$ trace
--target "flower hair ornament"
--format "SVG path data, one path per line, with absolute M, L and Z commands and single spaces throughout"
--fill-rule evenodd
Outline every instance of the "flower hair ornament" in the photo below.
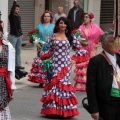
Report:
M 92 22 L 94 19 L 94 14 L 90 12 L 85 12 L 84 15 L 88 15 Z
M 94 19 L 94 14 L 92 12 L 90 15 L 91 20 L 92 19 Z
M 90 18 L 93 23 L 94 20 L 94 14 L 93 13 L 89 13 Z

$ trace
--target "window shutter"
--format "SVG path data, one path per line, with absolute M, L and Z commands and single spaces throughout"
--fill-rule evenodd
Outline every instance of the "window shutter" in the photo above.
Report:
M 112 23 L 113 22 L 114 14 L 114 0 L 101 0 L 101 6 L 100 19 L 100 24 L 108 23 Z

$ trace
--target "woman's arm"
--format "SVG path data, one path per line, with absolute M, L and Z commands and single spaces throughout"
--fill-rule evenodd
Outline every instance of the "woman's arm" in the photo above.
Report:
M 17 0 L 14 0 L 13 5 L 12 5 L 9 17 L 12 17 L 14 15 L 14 11 L 17 4 Z

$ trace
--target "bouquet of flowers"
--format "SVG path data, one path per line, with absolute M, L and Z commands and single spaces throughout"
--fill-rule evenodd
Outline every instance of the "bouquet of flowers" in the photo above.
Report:
M 40 40 L 38 32 L 36 28 L 34 28 L 28 32 L 29 42 L 32 43 L 34 44 L 32 45 L 36 45 L 38 49 L 41 49 L 43 46 L 45 42 L 41 40 Z
M 110 31 L 114 31 L 115 30 L 115 26 L 113 22 L 112 25 L 111 23 L 109 27 Z
M 36 28 L 34 28 L 28 32 L 29 42 L 32 43 L 34 42 L 36 37 L 38 38 L 38 32 Z
M 80 42 L 81 43 L 84 45 L 88 45 L 88 43 L 85 37 L 84 39 L 81 34 L 81 31 L 77 29 L 73 30 L 72 32 Z

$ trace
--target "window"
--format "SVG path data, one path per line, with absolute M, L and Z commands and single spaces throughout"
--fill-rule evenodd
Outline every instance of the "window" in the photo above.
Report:
M 84 9 L 85 12 L 89 11 L 88 10 L 88 6 L 89 0 L 79 0 L 80 7 Z
M 108 23 L 112 23 L 113 22 L 114 14 L 114 0 L 101 0 L 101 6 L 100 19 L 100 24 Z

